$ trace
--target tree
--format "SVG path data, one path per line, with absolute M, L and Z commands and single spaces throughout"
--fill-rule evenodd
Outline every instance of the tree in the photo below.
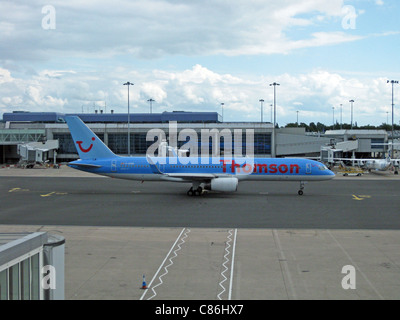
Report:
M 341 128 L 344 130 L 351 130 L 351 124 L 344 123 L 340 125 L 337 121 L 334 125 L 328 126 L 319 122 L 318 121 L 316 125 L 313 121 L 308 125 L 303 122 L 299 124 L 295 123 L 288 123 L 285 127 L 305 127 L 307 132 L 324 132 L 327 130 L 340 130 Z M 392 128 L 391 124 L 383 123 L 378 126 L 374 126 L 369 124 L 358 127 L 357 122 L 354 122 L 353 129 L 376 130 L 386 130 L 387 132 L 391 132 Z M 400 130 L 400 125 L 394 123 L 394 130 Z
M 312 121 L 309 125 L 309 131 L 312 132 L 318 132 L 318 130 L 316 124 L 313 122 Z

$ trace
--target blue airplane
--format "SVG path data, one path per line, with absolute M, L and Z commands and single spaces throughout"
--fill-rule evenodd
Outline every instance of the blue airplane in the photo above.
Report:
M 322 163 L 312 160 L 301 158 L 238 158 L 234 157 L 228 160 L 223 158 L 179 157 L 127 157 L 115 155 L 78 116 L 70 116 L 65 118 L 81 159 L 67 163 L 70 167 L 87 172 L 115 178 L 143 181 L 170 181 L 184 183 L 191 183 L 192 187 L 186 192 L 190 196 L 197 196 L 203 194 L 205 190 L 221 192 L 236 192 L 239 181 L 300 181 L 300 187 L 298 194 L 303 195 L 304 186 L 307 181 L 321 181 L 333 179 L 336 175 Z

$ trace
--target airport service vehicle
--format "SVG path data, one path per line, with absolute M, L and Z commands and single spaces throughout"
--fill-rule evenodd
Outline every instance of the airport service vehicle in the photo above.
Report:
M 300 181 L 300 187 L 298 194 L 303 195 L 304 184 L 308 181 L 320 181 L 333 179 L 335 174 L 323 164 L 314 160 L 295 158 L 256 158 L 252 159 L 244 157 L 227 159 L 194 157 L 152 157 L 148 155 L 144 157 L 127 157 L 115 155 L 80 119 L 77 115 L 65 118 L 78 152 L 80 159 L 69 163 L 70 167 L 87 172 L 115 178 L 143 181 L 168 181 L 184 183 L 191 183 L 192 187 L 186 192 L 190 196 L 197 196 L 203 194 L 204 190 L 223 192 L 236 192 L 240 181 Z
M 336 161 L 345 162 L 343 161 L 352 162 L 354 167 L 355 163 L 357 165 L 361 168 L 363 168 L 371 172 L 376 171 L 386 171 L 393 166 L 396 172 L 398 167 L 399 167 L 400 159 L 392 159 L 388 157 L 384 159 L 366 159 L 344 158 L 332 158 Z

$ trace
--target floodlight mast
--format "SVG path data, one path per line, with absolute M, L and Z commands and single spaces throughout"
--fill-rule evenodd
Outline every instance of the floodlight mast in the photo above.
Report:
M 275 82 L 269 85 L 274 87 L 274 121 L 273 126 L 274 124 L 273 133 L 273 138 L 274 142 L 273 144 L 274 148 L 273 153 L 273 157 L 276 157 L 276 86 L 280 86 L 280 84 Z
M 399 84 L 399 81 L 397 80 L 387 80 L 387 83 L 391 83 L 392 87 L 392 131 L 392 138 L 391 155 L 389 156 L 394 157 L 394 153 L 393 155 L 394 149 L 394 145 L 393 147 L 394 141 L 394 84 Z
M 151 98 L 146 101 L 150 102 L 150 114 L 152 114 L 152 102 L 155 102 L 155 100 Z
M 351 104 L 351 129 L 353 129 L 353 103 L 356 102 L 352 99 L 353 100 L 349 100 L 349 101 Z
M 128 156 L 132 155 L 130 153 L 130 115 L 129 98 L 129 89 L 130 85 L 134 85 L 134 84 L 128 81 L 129 82 L 127 82 L 122 85 L 127 85 L 128 87 Z

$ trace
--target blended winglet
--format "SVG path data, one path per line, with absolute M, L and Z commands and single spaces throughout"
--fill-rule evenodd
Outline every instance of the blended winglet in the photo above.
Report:
M 154 174 L 162 174 L 162 173 L 154 162 L 152 158 L 148 155 L 146 153 L 146 159 L 148 163 L 149 164 L 151 169 Z

